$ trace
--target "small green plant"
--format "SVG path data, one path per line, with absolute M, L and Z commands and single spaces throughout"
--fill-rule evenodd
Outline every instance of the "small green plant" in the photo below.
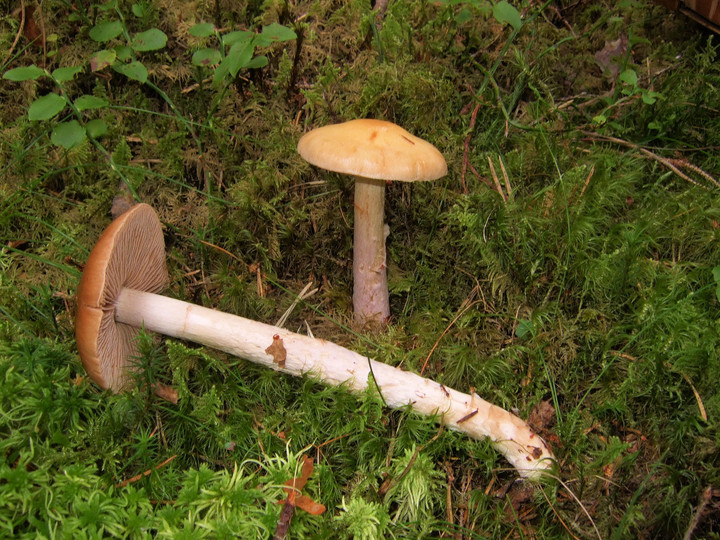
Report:
M 260 47 L 267 47 L 273 43 L 293 40 L 297 37 L 294 31 L 277 23 L 273 23 L 264 27 L 260 33 L 256 33 L 249 31 L 233 31 L 222 34 L 210 23 L 200 23 L 190 28 L 189 32 L 192 36 L 200 38 L 209 38 L 214 37 L 218 43 L 218 47 L 202 47 L 195 51 L 192 57 L 192 63 L 199 68 L 210 68 L 214 70 L 213 79 L 214 85 L 219 86 L 230 83 L 237 75 L 241 69 L 261 68 L 268 64 L 268 58 L 264 55 L 255 55 L 255 48 Z
M 69 84 L 79 74 L 85 70 L 85 65 L 62 67 L 51 71 L 32 65 L 8 70 L 3 75 L 3 79 L 19 82 L 39 79 L 45 77 L 52 80 L 59 92 L 40 96 L 31 103 L 28 110 L 28 119 L 34 122 L 55 121 L 50 140 L 56 145 L 68 149 L 76 147 L 88 137 L 95 140 L 106 134 L 108 130 L 107 123 L 101 118 L 88 118 L 87 111 L 106 109 L 111 105 L 108 100 L 86 93 L 72 99 Z M 149 79 L 149 70 L 140 58 L 142 53 L 158 51 L 165 48 L 168 38 L 162 30 L 154 27 L 144 31 L 131 34 L 122 11 L 117 1 L 112 1 L 98 8 L 108 16 L 90 28 L 88 34 L 91 40 L 106 46 L 89 56 L 89 67 L 92 74 L 110 69 L 132 80 L 150 87 L 165 100 L 181 122 L 192 133 L 185 118 L 181 116 L 171 99 Z M 229 85 L 237 76 L 240 70 L 264 67 L 269 62 L 265 55 L 254 56 L 256 47 L 265 47 L 273 43 L 296 39 L 296 34 L 292 30 L 277 23 L 267 24 L 259 34 L 249 31 L 232 31 L 221 35 L 211 23 L 202 23 L 191 27 L 190 34 L 196 37 L 216 36 L 220 48 L 200 48 L 193 54 L 192 61 L 195 66 L 214 68 L 213 80 L 216 86 Z M 134 15 L 141 20 L 146 19 L 147 7 L 144 3 L 134 3 L 131 8 Z M 54 120 L 66 110 L 70 112 L 59 120 Z
M 2 78 L 13 81 L 37 80 L 43 77 L 51 78 L 60 93 L 49 93 L 34 100 L 29 106 L 28 117 L 33 122 L 52 120 L 69 108 L 70 113 L 55 124 L 52 130 L 51 139 L 53 143 L 67 149 L 79 146 L 88 136 L 95 140 L 108 132 L 108 126 L 102 118 L 87 119 L 85 112 L 110 107 L 110 102 L 103 98 L 87 94 L 72 98 L 69 84 L 77 75 L 85 70 L 85 65 L 63 67 L 50 71 L 31 65 L 8 70 L 4 74 Z M 102 12 L 115 12 L 116 18 L 109 18 L 94 25 L 89 31 L 90 38 L 98 43 L 109 43 L 122 35 L 124 42 L 113 47 L 97 51 L 88 59 L 91 72 L 97 72 L 109 67 L 131 79 L 143 83 L 148 83 L 148 69 L 138 58 L 138 53 L 160 50 L 166 46 L 168 36 L 156 27 L 130 36 L 122 13 L 117 2 L 111 2 L 99 8 Z M 144 14 L 141 4 L 133 4 L 132 11 L 137 17 Z
M 432 499 L 439 491 L 443 474 L 437 470 L 434 462 L 428 455 L 417 448 L 406 448 L 403 456 L 393 459 L 391 474 L 398 481 L 387 493 L 387 498 L 397 504 L 395 511 L 394 519 L 403 521 L 422 522 L 430 518 L 433 508 L 438 501 Z
M 644 105 L 650 106 L 655 104 L 658 100 L 665 99 L 662 94 L 644 87 L 640 83 L 640 79 L 636 71 L 631 68 L 626 68 L 618 75 L 617 82 L 618 92 L 620 96 L 611 100 L 606 108 L 601 112 L 593 117 L 593 122 L 597 125 L 602 126 L 607 124 L 620 129 L 620 124 L 611 121 L 614 111 L 622 104 L 628 101 L 633 101 L 639 98 Z M 653 121 L 648 124 L 648 128 L 652 130 L 661 130 L 660 123 Z
M 35 99 L 30 105 L 28 111 L 28 119 L 34 122 L 52 120 L 67 108 L 71 109 L 73 118 L 66 118 L 55 124 L 51 134 L 51 139 L 54 144 L 69 149 L 79 145 L 88 135 L 94 138 L 100 137 L 106 133 L 108 128 L 106 123 L 100 118 L 87 120 L 82 112 L 97 109 L 101 109 L 109 106 L 109 102 L 105 99 L 90 95 L 84 94 L 72 100 L 68 96 L 64 86 L 82 71 L 82 67 L 67 67 L 55 69 L 51 72 L 32 65 L 13 69 L 4 73 L 3 78 L 12 81 L 21 81 L 36 80 L 42 77 L 49 77 L 60 90 L 60 94 L 50 93 Z
M 521 14 L 515 6 L 504 0 L 497 2 L 486 0 L 442 0 L 441 4 L 449 6 L 453 6 L 457 5 L 461 6 L 460 10 L 454 15 L 454 20 L 459 23 L 463 23 L 470 20 L 474 17 L 473 10 L 477 11 L 484 14 L 492 14 L 496 21 L 502 24 L 508 24 L 515 30 L 519 30 L 523 23 Z

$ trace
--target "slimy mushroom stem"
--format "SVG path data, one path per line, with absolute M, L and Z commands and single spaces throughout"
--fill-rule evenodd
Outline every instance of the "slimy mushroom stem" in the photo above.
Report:
M 369 358 L 330 342 L 301 335 L 270 325 L 170 298 L 128 285 L 139 284 L 137 273 L 164 274 L 164 262 L 160 262 L 156 252 L 146 254 L 141 246 L 140 237 L 162 238 L 161 226 L 153 209 L 140 203 L 110 225 L 91 254 L 81 281 L 78 299 L 77 337 L 82 359 L 90 375 L 100 386 L 117 391 L 127 388 L 129 358 L 122 356 L 132 353 L 132 342 L 125 340 L 141 328 L 208 346 L 284 373 L 298 376 L 309 375 L 326 384 L 341 385 L 355 392 L 363 392 L 371 382 L 372 377 L 386 404 L 392 408 L 410 407 L 417 413 L 433 416 L 452 429 L 463 432 L 477 439 L 488 438 L 522 476 L 537 479 L 555 463 L 552 453 L 541 438 L 522 420 L 513 414 L 474 395 L 464 394 L 431 380 Z M 121 273 L 108 277 L 106 271 L 109 266 L 121 267 Z M 126 251 L 129 245 L 137 247 L 140 255 Z M 100 298 L 100 303 L 88 305 L 88 299 Z M 153 271 L 151 266 L 159 264 L 163 268 Z M 119 346 L 115 338 L 118 334 L 123 340 Z

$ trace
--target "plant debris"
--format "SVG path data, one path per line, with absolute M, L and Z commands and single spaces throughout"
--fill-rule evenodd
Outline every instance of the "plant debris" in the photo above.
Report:
M 295 507 L 314 515 L 320 515 L 325 512 L 326 508 L 323 504 L 315 502 L 308 496 L 300 493 L 304 488 L 313 471 L 313 459 L 309 457 L 305 457 L 302 464 L 301 475 L 285 482 L 286 486 L 285 491 L 288 495 L 284 501 L 278 501 L 277 504 L 283 504 L 283 508 L 273 537 L 276 540 L 281 540 L 286 537 Z

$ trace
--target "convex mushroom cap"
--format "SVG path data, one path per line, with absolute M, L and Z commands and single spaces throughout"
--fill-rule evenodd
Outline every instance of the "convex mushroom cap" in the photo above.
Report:
M 341 123 L 320 127 L 302 136 L 297 148 L 301 156 L 311 164 L 330 171 L 373 179 L 411 182 L 433 180 L 441 177 L 447 174 L 447 164 L 441 153 L 430 143 L 413 135 L 396 124 L 386 121 L 370 119 L 359 119 Z
M 138 204 L 113 221 L 103 233 L 91 252 L 82 275 L 77 294 L 76 339 L 82 362 L 91 378 L 104 389 L 110 389 L 116 392 L 129 389 L 132 358 L 138 356 L 136 340 L 139 329 L 116 321 L 114 303 L 124 288 L 156 293 L 162 290 L 168 279 L 165 258 L 164 241 L 161 226 L 153 209 L 148 204 Z

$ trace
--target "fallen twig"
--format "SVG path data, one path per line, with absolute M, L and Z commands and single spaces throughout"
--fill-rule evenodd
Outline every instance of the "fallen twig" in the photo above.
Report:
M 479 303 L 481 301 L 477 300 L 470 302 L 466 299 L 461 306 L 460 310 L 458 313 L 444 330 L 431 349 L 426 358 L 420 371 L 420 375 L 424 375 L 423 374 L 426 368 L 429 360 L 434 351 L 437 347 L 440 341 L 450 329 L 464 313 L 468 311 L 471 307 Z
M 481 104 L 478 102 L 471 114 L 470 124 L 468 130 L 468 134 L 465 139 L 464 143 L 463 162 L 461 176 L 461 183 L 464 194 L 468 194 L 465 178 L 469 160 L 469 145 L 473 132 L 477 114 Z
M 19 27 L 14 39 L 8 51 L 5 59 L 3 62 L 3 66 L 7 64 L 10 59 L 11 58 L 15 48 L 21 37 L 25 26 L 25 7 L 24 0 L 20 0 L 20 13 L 21 18 Z
M 116 488 L 124 487 L 129 484 L 136 482 L 145 477 L 149 475 L 153 472 L 161 468 L 176 459 L 177 455 L 174 455 L 154 467 L 143 472 L 131 478 L 126 480 L 119 483 L 114 486 Z
M 582 133 L 591 139 L 609 142 L 640 151 L 643 155 L 660 163 L 668 168 L 681 178 L 695 185 L 704 189 L 708 188 L 680 170 L 681 167 L 686 168 L 700 175 L 716 187 L 720 189 L 720 182 L 710 174 L 695 165 L 684 160 L 665 158 L 646 149 L 638 144 L 611 136 L 601 135 L 593 132 L 583 131 Z
M 705 509 L 712 499 L 713 494 L 713 490 L 712 486 L 708 486 L 703 492 L 700 503 L 697 508 L 682 540 L 691 540 L 695 530 L 700 522 Z

